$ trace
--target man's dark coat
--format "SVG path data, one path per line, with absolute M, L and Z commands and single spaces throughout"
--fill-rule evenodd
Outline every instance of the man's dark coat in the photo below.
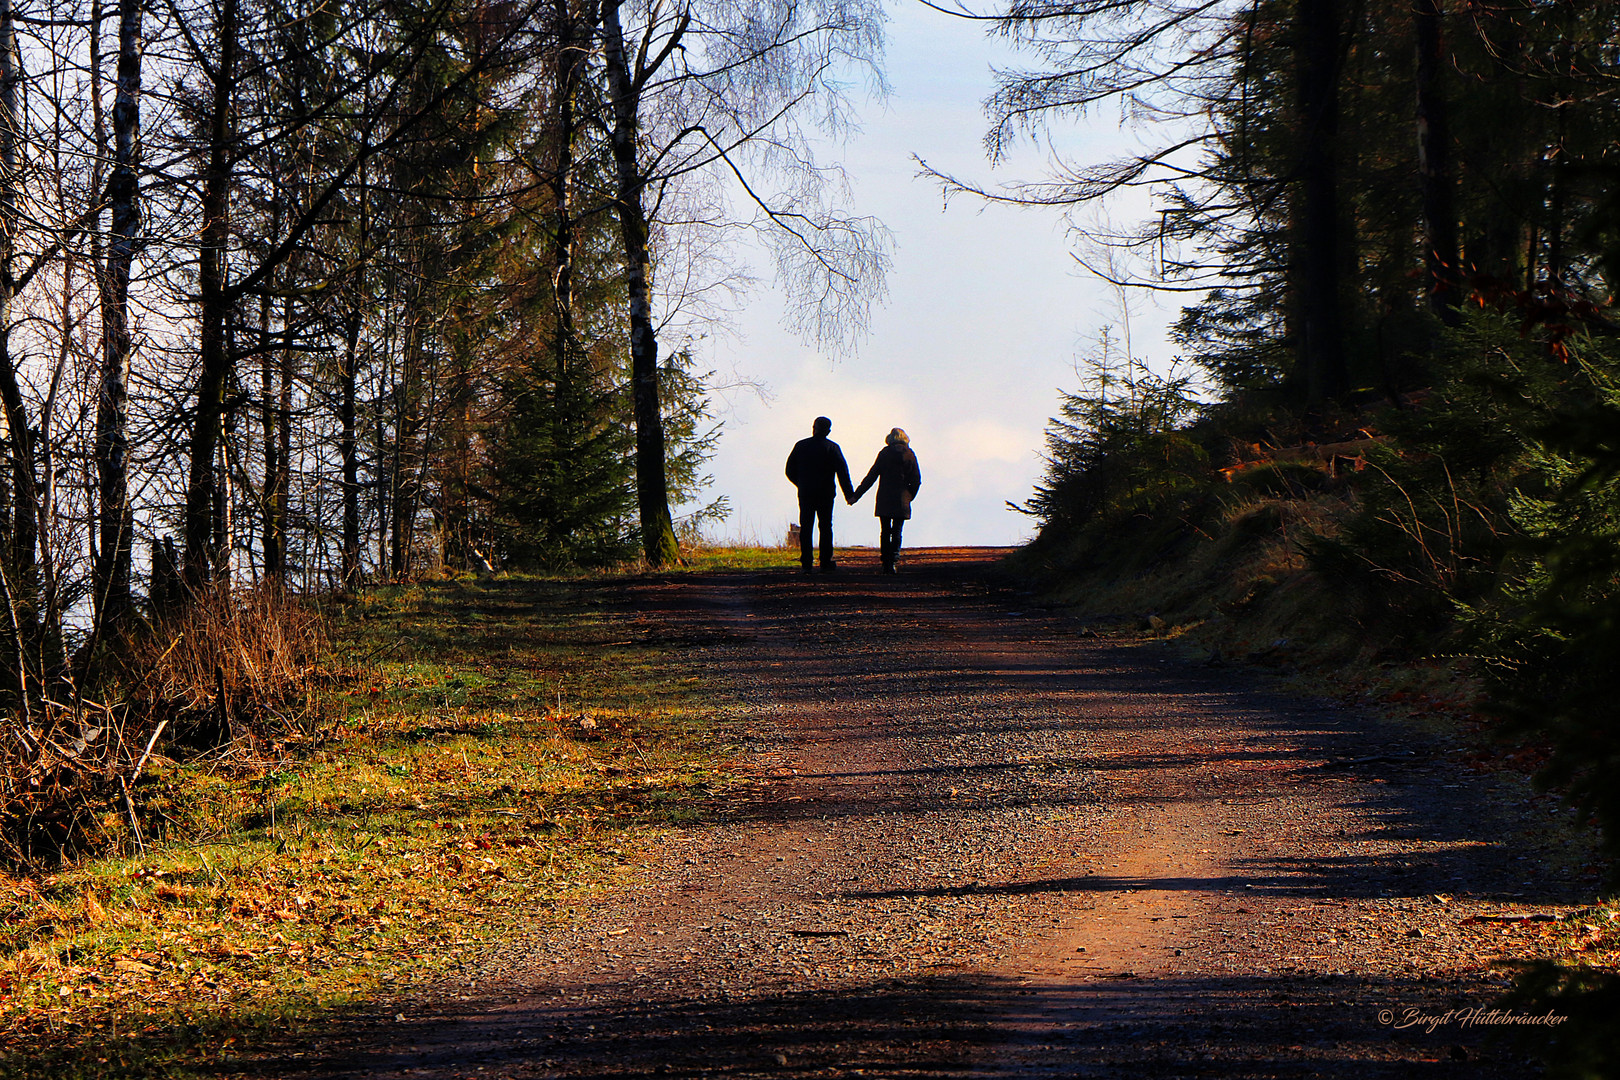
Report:
M 848 465 L 838 444 L 823 436 L 812 436 L 796 443 L 786 463 L 786 476 L 798 489 L 801 503 L 816 505 L 831 505 L 840 484 L 847 497 L 853 491 Z

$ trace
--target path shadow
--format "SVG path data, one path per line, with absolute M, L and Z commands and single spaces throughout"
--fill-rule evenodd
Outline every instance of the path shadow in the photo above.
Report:
M 831 584 L 767 572 L 712 576 L 668 597 L 663 619 L 723 620 L 756 636 L 770 660 L 749 668 L 766 698 L 794 714 L 793 731 L 808 742 L 833 741 L 857 750 L 867 742 L 899 740 L 913 747 L 913 763 L 890 768 L 836 767 L 807 770 L 733 808 L 740 819 L 794 824 L 871 815 L 921 825 L 991 806 L 1058 810 L 1122 801 L 1114 794 L 1128 781 L 1131 804 L 1229 800 L 1262 806 L 1305 785 L 1335 786 L 1377 826 L 1341 840 L 1340 848 L 1384 840 L 1423 841 L 1428 850 L 1418 858 L 1338 851 L 1292 859 L 1244 859 L 1240 872 L 1213 882 L 1182 879 L 1137 884 L 1088 876 L 980 887 L 1021 891 L 1088 892 L 1115 888 L 1236 889 L 1314 898 L 1412 896 L 1444 891 L 1546 903 L 1579 902 L 1590 890 L 1564 868 L 1526 867 L 1516 839 L 1525 818 L 1548 809 L 1516 778 L 1495 785 L 1466 770 L 1455 747 L 1413 725 L 1328 701 L 1282 692 L 1266 672 L 1199 666 L 1157 644 L 1124 644 L 1081 637 L 1079 625 L 1049 611 L 1008 617 L 1024 599 L 995 584 L 993 564 L 939 564 L 910 580 L 853 575 Z M 1089 735 L 1177 734 L 1189 714 L 1205 729 L 1229 733 L 1217 743 L 1198 737 L 1174 752 L 1087 754 Z M 931 649 L 906 627 L 920 623 L 972 631 L 974 650 Z M 852 636 L 841 625 L 875 610 L 887 612 Z M 1177 770 L 1182 781 L 1152 790 L 1151 776 Z M 1036 763 L 1010 752 L 1032 744 L 1047 751 Z M 973 747 L 974 755 L 953 754 L 958 744 Z M 986 751 L 1005 744 L 1008 757 Z
M 1433 981 L 1300 976 L 1141 980 L 1125 974 L 1083 984 L 946 974 L 814 988 L 782 986 L 753 993 L 682 993 L 655 980 L 602 986 L 571 999 L 560 995 L 478 1003 L 485 1012 L 412 1018 L 392 1026 L 386 1047 L 342 1048 L 309 1070 L 317 1077 L 731 1077 L 986 1077 L 1299 1078 L 1522 1077 L 1526 1049 L 1490 1039 L 1488 1028 L 1451 1021 L 1401 1023 L 1491 1003 L 1462 996 L 1456 987 Z M 284 1076 L 269 1064 L 247 1075 Z

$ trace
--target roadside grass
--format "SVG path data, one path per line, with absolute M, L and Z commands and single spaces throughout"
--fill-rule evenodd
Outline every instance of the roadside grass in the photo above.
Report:
M 798 566 L 799 554 L 797 548 L 736 545 L 714 545 L 702 544 L 682 551 L 685 569 L 695 572 L 726 570 L 758 570 Z
M 1527 1015 L 1557 1017 L 1557 1026 L 1547 1029 L 1525 1028 L 1518 1032 L 1518 1042 L 1529 1053 L 1544 1058 L 1546 1077 L 1576 1079 L 1620 1076 L 1620 903 L 1611 898 L 1602 903 L 1567 915 L 1560 923 L 1538 926 L 1539 935 L 1551 944 L 1550 954 L 1537 961 L 1521 962 L 1513 991 L 1499 1004 Z
M 612 581 L 520 579 L 380 589 L 366 594 L 333 616 L 334 653 L 321 732 L 187 761 L 157 756 L 135 790 L 147 840 L 143 851 L 126 828 L 123 849 L 38 877 L 0 877 L 0 1077 L 219 1076 L 257 1045 L 311 1036 L 318 1022 L 431 981 L 511 930 L 567 920 L 667 828 L 695 819 L 736 781 L 702 686 L 612 608 Z
M 1564 966 L 1575 969 L 1620 972 L 1620 900 L 1610 898 L 1601 903 L 1569 915 L 1549 933 L 1557 939 L 1558 947 L 1553 958 Z

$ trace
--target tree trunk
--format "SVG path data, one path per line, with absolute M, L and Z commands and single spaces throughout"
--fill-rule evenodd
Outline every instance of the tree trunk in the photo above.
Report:
M 555 151 L 550 178 L 553 200 L 552 290 L 556 321 L 553 345 L 556 370 L 560 378 L 574 346 L 575 332 L 573 284 L 573 261 L 577 232 L 574 220 L 573 194 L 574 144 L 578 134 L 576 96 L 585 70 L 589 34 L 598 17 L 594 3 L 576 14 L 570 0 L 555 0 L 557 55 L 553 71 L 553 105 L 555 112 Z
M 264 575 L 266 582 L 273 587 L 283 584 L 284 556 L 281 531 L 278 527 L 273 505 L 276 494 L 276 482 L 280 469 L 275 411 L 275 390 L 271 324 L 273 302 L 270 292 L 261 295 L 259 303 L 259 406 L 262 447 L 262 486 L 260 497 Z M 280 204 L 278 199 L 272 210 L 270 237 L 272 241 L 279 231 Z
M 1296 246 L 1300 320 L 1297 375 L 1308 405 L 1315 409 L 1345 391 L 1348 382 L 1341 289 L 1340 200 L 1337 144 L 1339 121 L 1338 77 L 1342 30 L 1338 0 L 1300 0 L 1297 31 L 1296 68 L 1301 130 L 1299 177 L 1300 205 Z
M 421 429 L 419 401 L 424 329 L 415 315 L 407 319 L 402 335 L 399 377 L 394 382 L 393 393 L 394 444 L 392 454 L 388 567 L 392 578 L 403 581 L 412 571 L 415 519 L 420 497 L 418 436 Z
M 102 281 L 103 360 L 98 389 L 96 443 L 99 503 L 99 539 L 93 584 L 99 624 L 114 628 L 131 607 L 132 516 L 128 496 L 128 384 L 133 347 L 128 308 L 130 274 L 141 224 L 137 172 L 139 160 L 140 104 L 143 47 L 142 0 L 119 0 L 119 46 L 113 120 L 113 163 L 108 185 L 111 225 Z
M 12 313 L 21 161 L 21 122 L 19 92 L 23 78 L 12 0 L 0 0 L 0 406 L 3 410 L 10 452 L 11 506 L 6 524 L 10 541 L 3 553 L 2 601 L 11 609 L 1 624 L 15 636 L 18 690 L 26 699 L 29 668 L 37 638 L 36 582 L 38 485 L 36 480 L 34 435 L 11 350 Z
M 267 574 L 276 588 L 283 588 L 286 584 L 288 540 L 287 524 L 291 467 L 291 402 L 293 375 L 293 352 L 291 338 L 294 315 L 292 298 L 283 300 L 281 336 L 281 348 L 266 356 L 264 386 L 267 409 L 274 422 L 266 425 L 265 525 Z M 270 553 L 273 544 L 276 560 L 272 569 Z M 295 266 L 289 276 L 296 279 L 297 271 Z M 271 368 L 276 385 L 272 390 Z
M 639 167 L 637 141 L 641 86 L 630 70 L 619 15 L 619 0 L 610 0 L 603 8 L 604 51 L 613 102 L 612 150 L 616 168 L 615 209 L 619 220 L 628 295 L 633 409 L 636 432 L 636 478 L 640 527 L 645 558 L 650 566 L 663 566 L 680 558 L 668 502 L 665 440 L 659 395 L 658 346 L 650 308 L 650 261 L 648 223 L 644 209 L 645 177 Z
M 390 578 L 396 581 L 402 580 L 405 574 L 407 550 L 405 512 L 405 485 L 409 468 L 405 460 L 406 424 L 405 388 L 402 383 L 396 383 L 393 389 L 394 441 L 391 453 L 392 461 L 390 471 L 390 517 L 387 526 L 389 541 L 388 565 Z
M 554 306 L 553 353 L 554 369 L 559 386 L 564 377 L 573 343 L 574 327 L 572 267 L 576 231 L 572 217 L 572 171 L 574 167 L 574 140 L 576 136 L 575 93 L 584 52 L 578 47 L 575 29 L 577 25 L 569 0 L 556 0 L 554 14 L 558 47 L 553 73 L 553 106 L 555 110 L 555 150 L 550 179 L 553 204 L 551 287 Z
M 549 179 L 552 193 L 553 215 L 550 286 L 553 304 L 551 408 L 547 410 L 551 453 L 554 458 L 570 442 L 565 429 L 569 418 L 560 404 L 567 399 L 569 383 L 582 365 L 576 325 L 573 269 L 577 236 L 574 209 L 575 144 L 579 133 L 577 96 L 585 70 L 589 37 L 599 15 L 593 0 L 576 13 L 573 0 L 555 0 L 554 14 L 557 49 L 553 66 L 554 152 Z M 545 476 L 536 480 L 557 489 L 568 464 L 556 460 Z M 543 389 L 535 384 L 529 391 L 538 395 Z
M 203 179 L 201 247 L 199 269 L 199 348 L 201 368 L 197 385 L 183 525 L 185 537 L 184 576 L 187 587 L 195 594 L 204 589 L 214 576 L 221 553 L 214 549 L 213 539 L 218 495 L 215 471 L 222 427 L 223 409 L 233 363 L 226 336 L 232 301 L 226 290 L 226 250 L 229 234 L 231 108 L 234 96 L 238 0 L 223 0 L 220 8 L 217 56 L 208 131 L 207 162 Z
M 1554 109 L 1556 120 L 1556 140 L 1544 155 L 1548 171 L 1546 208 L 1546 223 L 1545 280 L 1555 287 L 1562 287 L 1566 270 L 1565 237 L 1566 166 L 1565 141 L 1567 133 L 1568 112 L 1566 104 L 1560 103 Z
M 366 267 L 371 245 L 370 222 L 371 200 L 365 190 L 367 177 L 364 171 L 360 175 L 359 224 L 356 249 L 359 254 L 354 275 L 352 302 L 344 328 L 344 347 L 339 370 L 339 452 L 342 474 L 342 526 L 340 542 L 340 582 L 344 590 L 356 590 L 361 582 L 361 533 L 358 392 L 360 340 L 364 324 L 367 283 Z
M 385 404 L 380 395 L 373 408 L 374 421 L 373 427 L 376 470 L 374 510 L 377 573 L 380 578 L 386 576 L 390 570 L 388 542 L 390 526 L 391 499 L 393 480 L 386 430 L 387 414 Z M 391 375 L 392 364 L 388 362 L 389 355 L 385 352 L 385 376 Z
M 222 409 L 220 431 L 214 470 L 215 489 L 212 501 L 214 512 L 211 548 L 214 560 L 211 578 L 215 592 L 228 591 L 231 586 L 230 574 L 235 545 L 235 483 L 236 473 L 233 452 L 238 443 L 236 435 L 240 416 L 233 403 Z M 237 356 L 235 329 L 241 313 L 233 305 L 226 319 L 226 356 Z M 227 401 L 241 398 L 233 370 L 223 393 Z
M 340 384 L 339 418 L 340 422 L 339 450 L 342 473 L 342 522 L 340 564 L 341 588 L 353 591 L 360 583 L 360 498 L 357 407 L 358 347 L 362 321 L 361 297 L 364 293 L 363 268 L 358 275 L 355 301 L 347 319 L 344 347 L 339 374 Z
M 1448 326 L 1458 325 L 1461 281 L 1456 203 L 1451 156 L 1447 101 L 1440 85 L 1444 62 L 1441 0 L 1415 0 L 1414 15 L 1417 54 L 1415 75 L 1418 158 L 1425 233 L 1425 259 L 1429 301 L 1440 318 Z

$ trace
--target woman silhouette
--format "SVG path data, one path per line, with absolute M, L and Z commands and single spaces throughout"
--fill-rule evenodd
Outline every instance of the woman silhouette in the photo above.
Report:
M 904 430 L 896 427 L 886 437 L 886 445 L 878 454 L 870 470 L 848 501 L 853 506 L 876 481 L 875 514 L 881 522 L 880 550 L 884 574 L 894 574 L 901 541 L 903 522 L 911 517 L 910 506 L 920 487 L 920 472 L 916 456 L 909 446 L 909 438 Z

